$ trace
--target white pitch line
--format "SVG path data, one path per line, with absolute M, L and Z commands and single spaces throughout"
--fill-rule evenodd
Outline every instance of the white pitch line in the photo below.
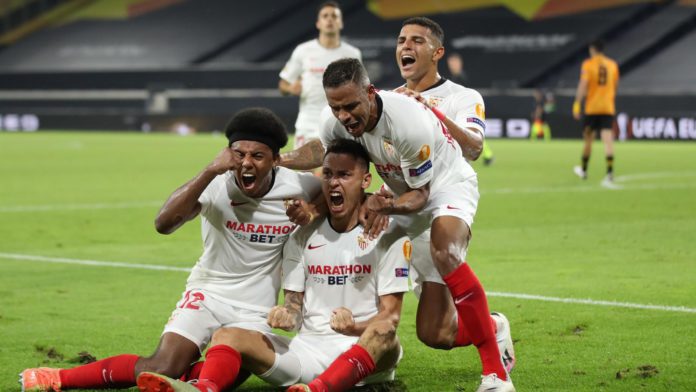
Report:
M 517 293 L 494 292 L 488 291 L 486 295 L 493 297 L 500 297 L 541 301 L 591 305 L 596 306 L 618 307 L 627 308 L 667 311 L 689 313 L 696 313 L 696 308 L 692 308 L 680 306 L 668 306 L 644 304 L 598 300 L 554 297 Z
M 0 252 L 0 258 L 16 260 L 26 260 L 43 262 L 85 265 L 104 267 L 131 268 L 142 269 L 190 272 L 191 268 L 176 267 L 168 266 L 146 264 L 117 262 L 94 260 L 73 259 L 69 258 L 50 257 L 35 255 L 4 253 Z
M 534 193 L 557 193 L 580 192 L 594 192 L 627 191 L 646 190 L 679 189 L 685 189 L 696 188 L 696 183 L 692 184 L 654 184 L 628 185 L 622 184 L 620 188 L 612 189 L 608 189 L 599 185 L 595 186 L 546 187 L 530 188 L 502 188 L 498 189 L 482 190 L 480 194 L 511 194 Z
M 614 178 L 615 182 L 620 182 L 636 180 L 649 179 L 659 178 L 680 177 L 696 177 L 696 172 L 649 172 L 647 173 L 639 173 L 617 176 Z
M 668 306 L 620 302 L 585 299 L 566 298 L 516 293 L 510 293 L 490 291 L 486 295 L 493 297 L 500 297 L 551 302 L 555 302 L 588 305 L 639 309 L 648 310 L 654 310 L 687 313 L 696 313 L 696 308 L 692 308 L 680 306 Z M 21 254 L 7 253 L 0 252 L 0 259 L 25 260 L 42 262 L 87 265 L 101 267 L 110 267 L 125 268 L 190 272 L 191 268 L 176 267 L 136 263 L 131 263 L 63 258 Z
M 66 204 L 44 205 L 7 206 L 0 206 L 0 213 L 25 212 L 38 212 L 45 211 L 68 210 L 86 210 L 109 209 L 121 209 L 146 207 L 161 206 L 163 202 L 161 201 L 142 201 L 140 202 L 106 203 L 78 204 Z

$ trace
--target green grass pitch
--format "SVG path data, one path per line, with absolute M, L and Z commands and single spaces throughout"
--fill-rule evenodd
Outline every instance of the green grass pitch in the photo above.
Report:
M 542 142 L 490 140 L 497 159 L 489 168 L 475 162 L 482 193 L 468 260 L 489 293 L 490 310 L 502 311 L 511 321 L 518 363 L 512 375 L 518 391 L 649 391 L 694 390 L 696 376 L 696 143 L 619 142 L 615 154 L 618 191 L 599 187 L 604 171 L 603 147 L 596 142 L 587 181 L 574 177 L 571 167 L 579 162 L 581 141 Z M 78 364 L 81 351 L 102 358 L 121 353 L 150 354 L 185 284 L 186 272 L 73 264 L 57 261 L 86 260 L 191 268 L 201 253 L 200 224 L 193 221 L 169 237 L 155 233 L 153 220 L 165 197 L 203 168 L 225 144 L 224 137 L 205 135 L 185 137 L 120 133 L 38 133 L 30 134 L 0 133 L 0 391 L 19 391 L 17 375 L 23 368 L 39 366 L 69 367 Z M 391 390 L 426 391 L 475 391 L 480 371 L 477 352 L 472 347 L 441 352 L 426 347 L 415 338 L 415 298 L 408 294 L 399 331 L 406 352 Z M 248 391 L 274 390 L 253 377 L 241 389 Z

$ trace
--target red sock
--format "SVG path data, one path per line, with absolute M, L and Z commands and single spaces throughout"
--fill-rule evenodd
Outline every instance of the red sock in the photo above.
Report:
M 456 334 L 453 347 L 458 347 L 467 346 L 472 344 L 471 339 L 465 326 L 464 321 L 458 312 L 457 316 L 458 324 L 457 334 Z M 494 330 L 494 334 L 497 333 L 497 324 L 492 317 L 490 319 Z
M 120 388 L 132 387 L 136 385 L 135 371 L 135 365 L 139 357 L 136 355 L 125 354 L 107 358 L 88 364 L 69 369 L 64 369 L 59 372 L 62 388 L 66 389 L 79 388 L 85 389 Z
M 369 353 L 361 346 L 355 344 L 351 348 L 340 355 L 319 377 L 308 384 L 310 388 L 313 392 L 335 392 L 348 390 L 360 381 L 372 373 L 375 368 L 375 364 Z
M 484 375 L 496 373 L 500 379 L 507 380 L 507 375 L 503 367 L 487 302 L 484 290 L 478 279 L 467 263 L 463 263 L 455 270 L 443 278 L 453 297 L 459 316 L 471 342 L 477 347 L 482 363 Z
M 241 354 L 229 346 L 223 345 L 216 345 L 207 350 L 205 361 L 200 371 L 199 379 L 197 387 L 203 391 L 206 391 L 206 387 L 211 389 L 216 392 L 223 390 L 233 384 L 239 372 L 241 365 Z

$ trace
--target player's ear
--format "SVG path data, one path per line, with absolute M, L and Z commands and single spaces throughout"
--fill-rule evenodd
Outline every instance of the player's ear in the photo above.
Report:
M 370 185 L 372 180 L 372 176 L 370 172 L 366 172 L 368 173 L 364 174 L 363 179 L 361 184 L 361 188 L 364 190 L 368 188 Z
M 376 92 L 376 87 L 372 84 L 370 84 L 367 89 L 369 95 L 370 94 L 375 94 Z
M 438 61 L 444 57 L 445 52 L 445 48 L 441 46 L 434 50 L 432 59 L 437 62 Z

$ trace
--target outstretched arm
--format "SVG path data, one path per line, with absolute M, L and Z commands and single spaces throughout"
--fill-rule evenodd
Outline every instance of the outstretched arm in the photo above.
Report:
M 174 232 L 186 222 L 195 218 L 201 212 L 201 206 L 198 200 L 205 189 L 216 176 L 224 173 L 229 170 L 235 170 L 239 163 L 239 159 L 230 148 L 225 147 L 218 155 L 206 168 L 193 178 L 173 192 L 161 208 L 155 220 L 155 226 L 157 231 L 162 234 L 170 234 Z
M 320 140 L 314 138 L 299 148 L 295 150 L 283 153 L 280 156 L 280 160 L 279 165 L 292 169 L 299 170 L 310 170 L 321 166 L 324 155 L 324 149 Z

